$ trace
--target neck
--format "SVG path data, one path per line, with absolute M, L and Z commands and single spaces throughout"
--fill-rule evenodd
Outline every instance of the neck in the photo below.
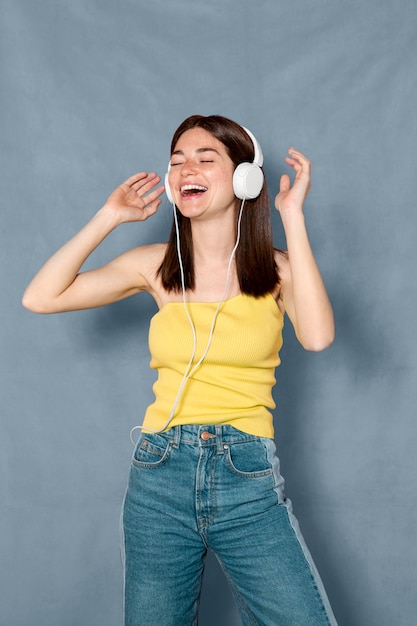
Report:
M 227 264 L 236 242 L 236 217 L 234 213 L 230 212 L 226 219 L 195 222 L 191 223 L 194 255 L 195 265 Z
M 227 264 L 230 258 L 235 242 L 234 238 L 226 237 L 220 237 L 218 232 L 213 239 L 202 234 L 201 236 L 195 236 L 194 231 L 193 233 L 194 260 L 196 267 L 200 266 L 219 265 Z

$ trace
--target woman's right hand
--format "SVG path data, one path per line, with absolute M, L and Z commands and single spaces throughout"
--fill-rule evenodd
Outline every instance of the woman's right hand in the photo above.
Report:
M 164 186 L 157 186 L 161 179 L 155 172 L 141 172 L 132 176 L 114 190 L 107 200 L 103 208 L 112 211 L 114 215 L 117 215 L 120 223 L 128 222 L 141 221 L 145 220 L 156 212 L 161 202 L 159 198 L 165 190 Z
M 156 212 L 161 202 L 159 198 L 164 191 L 164 186 L 158 186 L 161 178 L 154 173 L 141 172 L 131 177 L 114 190 L 105 204 L 86 225 L 48 260 L 31 281 L 24 294 L 23 303 L 27 309 L 40 313 L 50 313 L 95 307 L 110 303 L 142 290 L 146 290 L 148 286 L 147 279 L 142 273 L 141 263 L 145 268 L 146 261 L 136 259 L 139 253 L 132 251 L 124 254 L 100 268 L 79 273 L 80 269 L 87 258 L 112 230 L 124 222 L 143 221 Z

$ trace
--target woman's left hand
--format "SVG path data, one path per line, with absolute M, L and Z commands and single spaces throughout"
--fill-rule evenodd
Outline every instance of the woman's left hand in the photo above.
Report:
M 294 169 L 295 173 L 295 179 L 291 188 L 291 183 L 290 176 L 286 174 L 282 175 L 280 181 L 280 190 L 275 199 L 275 208 L 282 214 L 288 211 L 301 210 L 304 202 L 308 194 L 311 187 L 311 163 L 302 153 L 292 148 L 287 151 L 290 156 L 285 158 L 286 163 Z

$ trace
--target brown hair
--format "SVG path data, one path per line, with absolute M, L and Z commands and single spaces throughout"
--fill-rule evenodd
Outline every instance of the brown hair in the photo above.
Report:
M 266 180 L 260 194 L 256 199 L 246 201 L 242 216 L 240 241 L 235 254 L 236 267 L 241 293 L 258 297 L 271 293 L 279 281 L 278 270 L 274 257 L 269 199 Z M 252 162 L 254 158 L 254 149 L 252 141 L 242 127 L 232 120 L 216 115 L 209 116 L 193 115 L 185 120 L 174 133 L 171 145 L 171 155 L 182 133 L 194 128 L 203 128 L 224 144 L 229 155 L 235 166 L 243 162 Z M 165 256 L 157 272 L 161 277 L 163 287 L 168 291 L 181 291 L 181 278 L 177 253 L 175 223 L 173 223 Z M 184 271 L 186 289 L 193 290 L 195 286 L 193 245 L 190 219 L 183 216 L 175 206 L 180 231 L 181 249 Z

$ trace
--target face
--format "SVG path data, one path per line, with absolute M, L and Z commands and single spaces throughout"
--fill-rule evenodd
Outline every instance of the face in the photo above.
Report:
M 179 139 L 171 156 L 169 176 L 169 183 L 176 205 L 183 215 L 194 218 L 204 218 L 229 209 L 235 206 L 236 198 L 234 194 L 232 180 L 235 167 L 227 152 L 226 146 L 203 128 L 194 128 L 183 133 Z

